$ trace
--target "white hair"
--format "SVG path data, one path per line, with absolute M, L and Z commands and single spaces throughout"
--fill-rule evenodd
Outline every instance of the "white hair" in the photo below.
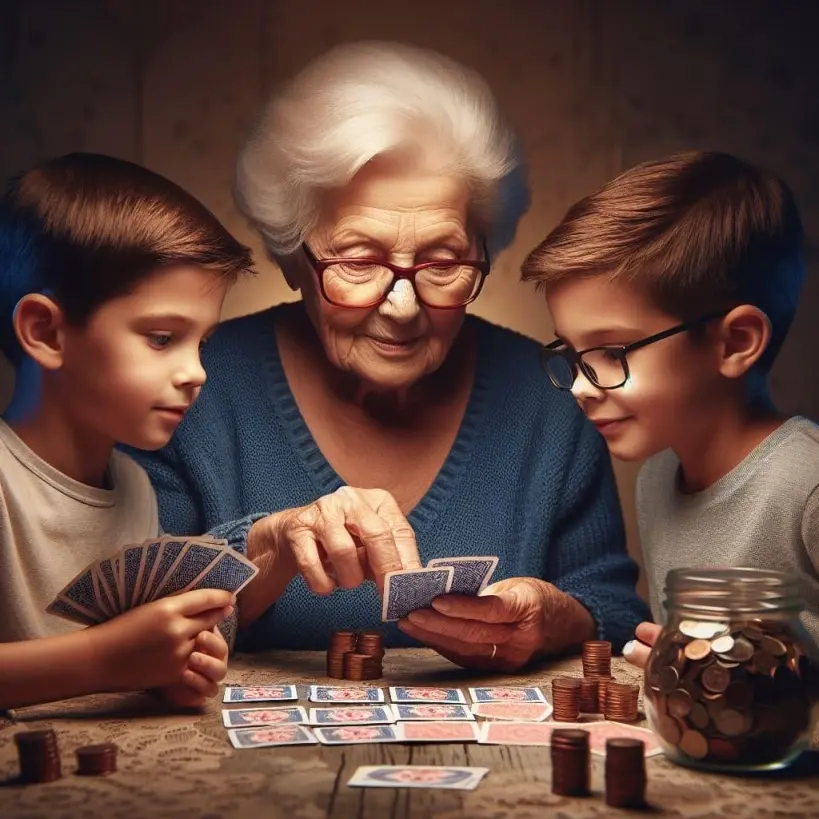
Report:
M 510 235 L 487 239 L 495 251 L 512 239 L 517 221 L 529 205 L 513 132 L 500 113 L 489 87 L 478 75 L 446 57 L 426 50 L 397 43 L 365 42 L 339 46 L 312 62 L 272 98 L 238 157 L 235 195 L 238 206 L 260 233 L 274 258 L 293 253 L 318 221 L 321 192 L 346 186 L 367 163 L 380 156 L 408 155 L 429 171 L 463 178 L 469 187 L 471 214 L 487 233 L 509 233 L 509 216 L 513 218 Z M 499 199 L 511 199 L 503 182 L 516 174 L 513 213 L 497 214 Z

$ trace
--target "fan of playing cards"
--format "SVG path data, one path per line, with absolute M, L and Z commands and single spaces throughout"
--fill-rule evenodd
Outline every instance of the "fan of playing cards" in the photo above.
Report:
M 258 569 L 252 562 L 229 547 L 226 541 L 205 536 L 189 539 L 167 536 L 126 546 L 111 557 L 94 562 L 73 579 L 57 596 L 47 609 L 49 613 L 87 626 L 101 623 L 137 606 L 171 595 L 203 588 L 216 588 L 238 593 L 256 574 Z
M 415 610 L 429 607 L 436 597 L 447 594 L 477 595 L 486 588 L 500 560 L 495 556 L 463 556 L 457 557 L 437 558 L 429 561 L 426 568 L 414 570 L 399 570 L 386 574 L 382 610 L 382 620 L 386 622 L 399 620 Z

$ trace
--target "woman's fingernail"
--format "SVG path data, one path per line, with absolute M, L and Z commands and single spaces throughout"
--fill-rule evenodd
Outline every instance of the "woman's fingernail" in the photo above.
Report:
M 422 611 L 414 611 L 409 614 L 407 618 L 411 624 L 415 624 L 421 626 L 428 622 L 429 616 L 426 612 Z
M 623 657 L 628 657 L 634 651 L 636 644 L 636 640 L 631 640 L 625 644 L 622 650 Z
M 439 598 L 432 601 L 431 606 L 437 611 L 441 613 L 446 614 L 452 610 L 452 606 L 451 601 L 444 599 Z

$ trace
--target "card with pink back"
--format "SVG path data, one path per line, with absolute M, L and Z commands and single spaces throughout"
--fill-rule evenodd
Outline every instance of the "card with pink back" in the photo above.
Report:
M 478 741 L 478 725 L 473 722 L 428 722 L 421 721 L 399 723 L 399 737 L 401 741 L 438 742 L 457 742 Z
M 478 743 L 487 744 L 530 745 L 550 745 L 552 731 L 559 728 L 586 729 L 587 725 L 578 723 L 540 722 L 488 722 L 481 725 Z
M 487 718 L 516 721 L 527 721 L 542 722 L 552 714 L 554 708 L 548 703 L 526 702 L 482 702 L 473 704 L 471 711 L 474 715 Z

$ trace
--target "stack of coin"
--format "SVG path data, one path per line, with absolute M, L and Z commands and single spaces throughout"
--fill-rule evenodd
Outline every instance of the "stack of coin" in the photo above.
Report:
M 672 751 L 692 760 L 704 760 L 711 763 L 759 766 L 784 761 L 810 723 L 811 713 L 819 699 L 816 670 L 793 637 L 777 620 L 759 621 L 711 622 L 684 620 L 678 626 L 663 633 L 651 655 L 646 671 L 648 715 L 652 726 Z
M 338 630 L 332 632 L 330 640 L 330 646 L 327 652 L 327 676 L 333 678 L 340 679 L 344 679 L 343 664 L 343 659 L 345 654 L 356 650 L 357 635 L 355 631 L 349 630 Z
M 611 677 L 611 664 L 612 646 L 610 642 L 606 641 L 585 641 L 582 646 L 582 663 L 584 676 L 595 677 Z
M 385 652 L 383 641 L 383 634 L 377 630 L 365 630 L 359 633 L 357 643 L 356 652 L 360 654 L 367 655 L 370 659 L 366 664 L 365 679 L 369 680 L 380 679 L 383 674 L 383 669 L 382 665 Z
M 580 681 L 579 706 L 580 711 L 586 713 L 597 713 L 601 710 L 599 706 L 598 696 L 599 692 L 599 679 L 595 677 L 582 677 Z
M 555 729 L 551 735 L 552 789 L 553 793 L 566 796 L 588 796 L 590 767 L 589 756 L 589 732 L 578 729 Z
M 380 662 L 377 658 L 355 652 L 349 652 L 344 655 L 343 662 L 343 677 L 345 680 L 356 681 L 379 679 L 381 675 Z
M 14 738 L 18 750 L 20 773 L 20 781 L 26 783 L 40 783 L 51 782 L 61 778 L 61 766 L 56 735 L 52 729 L 45 730 L 26 731 L 15 733 Z
M 629 738 L 614 738 L 606 740 L 605 770 L 605 800 L 607 805 L 619 808 L 640 808 L 645 806 L 646 771 L 645 766 L 645 746 L 643 741 Z
M 615 681 L 613 677 L 599 677 L 594 679 L 596 679 L 598 687 L 598 713 L 605 713 L 609 686 Z
M 76 752 L 77 760 L 77 775 L 102 776 L 117 772 L 117 746 L 112 743 L 102 743 L 80 747 Z
M 573 722 L 579 718 L 580 708 L 580 697 L 581 685 L 579 679 L 568 677 L 558 677 L 552 680 L 553 716 L 554 721 Z
M 613 681 L 608 683 L 603 712 L 606 719 L 623 722 L 635 722 L 638 718 L 638 702 L 640 687 L 635 684 L 618 683 Z

